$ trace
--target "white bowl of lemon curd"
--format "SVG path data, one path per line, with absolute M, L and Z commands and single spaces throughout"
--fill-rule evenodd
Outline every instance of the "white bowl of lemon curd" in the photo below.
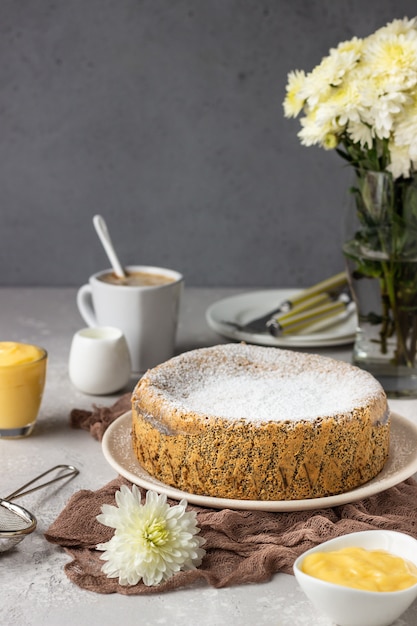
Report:
M 315 607 L 330 618 L 339 626 L 390 626 L 413 602 L 417 596 L 417 540 L 404 533 L 386 530 L 371 530 L 344 535 L 325 542 L 307 551 L 298 557 L 294 564 L 294 574 L 301 588 Z

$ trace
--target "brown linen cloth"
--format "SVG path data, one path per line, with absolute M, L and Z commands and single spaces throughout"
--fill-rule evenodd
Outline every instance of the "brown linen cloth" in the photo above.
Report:
M 88 430 L 93 437 L 99 441 L 101 441 L 105 431 L 110 424 L 117 418 L 126 412 L 131 409 L 131 394 L 127 393 L 122 396 L 110 407 L 106 407 L 93 405 L 93 411 L 78 409 L 73 409 L 70 414 L 70 425 L 74 428 L 78 428 Z
M 201 566 L 195 570 L 177 573 L 166 582 L 154 587 L 147 587 L 141 582 L 134 586 L 126 587 L 119 585 L 118 580 L 109 578 L 100 570 L 104 562 L 99 558 L 103 553 L 95 549 L 96 545 L 111 538 L 113 530 L 97 522 L 96 518 L 103 504 L 115 504 L 114 495 L 122 484 L 131 485 L 126 479 L 119 477 L 97 491 L 82 490 L 74 494 L 64 509 L 45 535 L 48 540 L 63 547 L 73 560 L 65 566 L 66 573 L 71 580 L 82 588 L 100 593 L 119 593 L 129 595 L 158 593 L 205 582 L 217 588 L 246 583 L 257 583 L 268 580 L 277 572 L 292 573 L 293 562 L 304 551 L 327 540 L 344 534 L 371 529 L 386 529 L 402 531 L 417 538 L 417 481 L 409 479 L 395 487 L 358 502 L 321 510 L 282 513 L 255 511 L 216 510 L 195 506 L 188 506 L 197 512 L 197 522 L 205 541 L 206 555 Z M 130 395 L 126 394 L 112 407 L 105 409 L 95 407 L 92 412 L 72 411 L 71 424 L 87 429 L 98 439 L 112 420 L 129 409 Z

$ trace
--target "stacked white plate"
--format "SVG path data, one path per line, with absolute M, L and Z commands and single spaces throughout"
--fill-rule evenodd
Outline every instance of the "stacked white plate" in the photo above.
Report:
M 327 320 L 310 327 L 302 333 L 290 334 L 279 337 L 274 337 L 266 331 L 262 333 L 254 333 L 242 331 L 233 327 L 233 323 L 243 325 L 254 319 L 263 315 L 279 306 L 281 302 L 290 299 L 294 294 L 299 293 L 299 289 L 271 289 L 241 294 L 220 300 L 209 307 L 205 314 L 209 326 L 222 336 L 228 338 L 266 346 L 289 347 L 321 347 L 341 345 L 350 343 L 354 341 L 357 324 L 357 317 L 354 304 L 349 305 L 348 311 L 332 318 L 331 323 Z

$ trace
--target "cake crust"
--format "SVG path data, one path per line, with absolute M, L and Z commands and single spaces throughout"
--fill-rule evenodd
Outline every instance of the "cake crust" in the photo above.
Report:
M 385 394 L 380 385 L 370 374 L 348 364 L 319 356 L 242 344 L 227 344 L 188 352 L 148 371 L 138 383 L 132 395 L 132 443 L 135 454 L 142 466 L 155 478 L 184 491 L 201 495 L 247 500 L 294 500 L 329 496 L 348 491 L 368 481 L 381 471 L 388 457 L 390 418 Z

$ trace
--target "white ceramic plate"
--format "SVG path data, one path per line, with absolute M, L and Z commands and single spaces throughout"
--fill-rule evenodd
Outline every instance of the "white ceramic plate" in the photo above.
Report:
M 232 339 L 266 346 L 289 347 L 320 347 L 342 345 L 354 342 L 357 320 L 356 312 L 347 317 L 343 314 L 334 318 L 334 323 L 324 329 L 321 324 L 316 324 L 313 332 L 311 327 L 309 331 L 290 336 L 274 337 L 267 332 L 258 334 L 240 331 L 227 324 L 229 322 L 243 324 L 263 315 L 277 307 L 279 303 L 288 299 L 301 290 L 295 289 L 283 289 L 279 290 L 265 290 L 241 294 L 220 300 L 209 307 L 206 312 L 206 320 L 210 327 L 223 336 Z
M 216 509 L 259 510 L 284 512 L 327 508 L 357 501 L 388 489 L 413 475 L 417 470 L 417 426 L 406 418 L 394 413 L 392 415 L 391 437 L 389 458 L 379 475 L 364 485 L 344 494 L 322 498 L 287 501 L 264 501 L 227 499 L 197 495 L 182 491 L 156 480 L 145 471 L 134 456 L 131 440 L 131 410 L 118 418 L 108 427 L 102 441 L 102 447 L 105 458 L 118 473 L 132 482 L 146 489 L 156 491 L 176 500 L 186 499 L 188 503 Z

